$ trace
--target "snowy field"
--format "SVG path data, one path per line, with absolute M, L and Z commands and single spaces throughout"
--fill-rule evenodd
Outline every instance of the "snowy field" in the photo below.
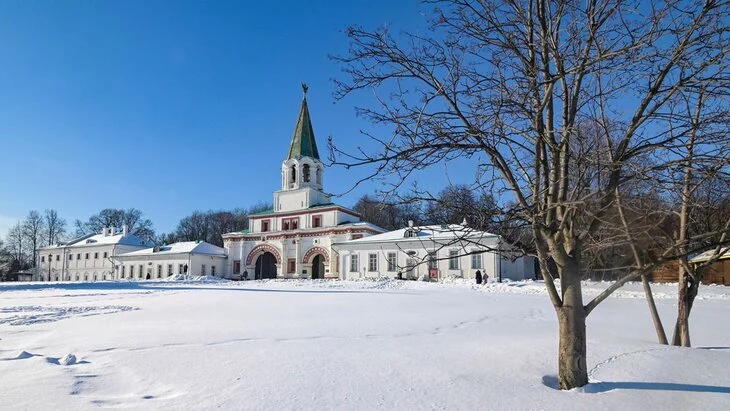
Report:
M 658 346 L 640 284 L 629 284 L 595 310 L 588 319 L 588 364 L 592 384 L 567 393 L 554 389 L 557 369 L 557 322 L 542 284 L 533 282 L 492 284 L 480 287 L 465 283 L 294 281 L 233 282 L 190 281 L 0 284 L 0 410 L 73 410 L 101 408 L 160 409 L 341 409 L 588 410 L 730 409 L 730 287 L 702 286 L 691 316 L 693 350 Z M 654 285 L 655 297 L 669 333 L 675 316 L 676 285 Z M 586 283 L 587 294 L 596 295 L 606 283 Z

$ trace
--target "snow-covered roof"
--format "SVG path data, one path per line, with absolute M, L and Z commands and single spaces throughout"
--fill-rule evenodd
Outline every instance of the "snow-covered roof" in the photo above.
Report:
M 467 238 L 473 241 L 477 239 L 498 238 L 496 234 L 481 231 L 461 225 L 452 224 L 450 225 L 437 225 L 408 227 L 401 229 L 339 243 L 336 245 L 355 245 L 360 244 L 423 241 L 443 241 L 456 240 L 462 238 Z
M 186 242 L 179 242 L 161 246 L 144 249 L 118 255 L 117 257 L 126 257 L 152 255 L 177 254 L 200 254 L 225 257 L 227 256 L 225 249 L 203 241 L 190 241 Z
M 690 262 L 701 262 L 709 260 L 717 255 L 714 253 L 717 252 L 715 248 L 709 250 L 699 254 L 689 259 Z M 730 247 L 725 247 L 720 249 L 719 254 L 719 260 L 726 259 L 730 258 Z
M 102 233 L 89 234 L 76 238 L 68 242 L 49 246 L 39 249 L 41 250 L 56 249 L 60 248 L 89 246 L 106 245 L 121 245 L 138 246 L 143 247 L 148 245 L 140 238 L 132 234 L 123 235 L 120 231 L 120 233 L 110 235 Z

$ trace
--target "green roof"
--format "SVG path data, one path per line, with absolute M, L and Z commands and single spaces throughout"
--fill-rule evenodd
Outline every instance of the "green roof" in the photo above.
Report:
M 289 151 L 287 159 L 303 157 L 310 157 L 320 160 L 319 155 L 308 109 L 306 97 L 307 86 L 303 83 L 304 96 Z

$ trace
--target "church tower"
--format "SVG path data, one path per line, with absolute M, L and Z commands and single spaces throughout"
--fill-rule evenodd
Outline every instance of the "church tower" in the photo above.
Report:
M 296 211 L 331 203 L 331 197 L 323 192 L 323 183 L 324 165 L 320 159 L 308 108 L 306 96 L 308 88 L 306 84 L 302 84 L 304 95 L 288 153 L 287 158 L 283 161 L 281 171 L 282 185 L 280 191 L 274 192 L 274 212 Z

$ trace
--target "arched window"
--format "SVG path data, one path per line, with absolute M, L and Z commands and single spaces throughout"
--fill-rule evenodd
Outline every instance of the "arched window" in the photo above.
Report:
M 305 182 L 309 182 L 310 180 L 310 167 L 308 164 L 304 164 L 303 169 L 303 181 Z
M 295 183 L 296 181 L 296 165 L 292 165 L 291 170 L 291 174 L 290 172 L 291 178 L 290 182 Z
M 317 167 L 316 172 L 316 183 L 320 185 L 322 185 L 322 171 L 321 167 Z

